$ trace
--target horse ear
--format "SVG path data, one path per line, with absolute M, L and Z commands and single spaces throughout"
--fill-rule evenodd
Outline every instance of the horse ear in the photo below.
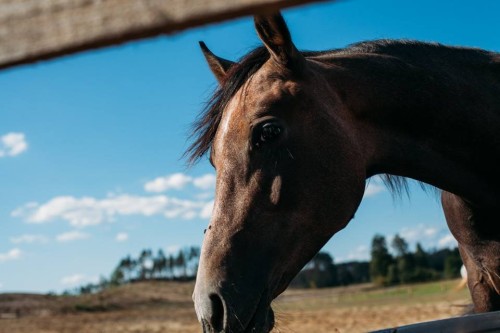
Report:
M 212 53 L 208 48 L 204 42 L 200 41 L 199 44 L 205 58 L 212 72 L 220 84 L 224 79 L 229 69 L 234 63 L 234 62 L 221 58 Z
M 255 16 L 254 19 L 256 29 L 260 38 L 270 53 L 272 58 L 279 64 L 284 67 L 293 70 L 300 69 L 305 62 L 304 57 L 292 42 L 291 36 L 285 21 L 280 12 L 270 15 Z

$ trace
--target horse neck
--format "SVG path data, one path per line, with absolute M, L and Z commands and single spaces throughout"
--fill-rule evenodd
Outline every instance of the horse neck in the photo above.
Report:
M 500 74 L 498 60 L 491 69 L 486 64 L 466 66 L 427 59 L 419 63 L 410 63 L 393 56 L 383 55 L 360 55 L 335 60 L 329 76 L 331 82 L 351 114 L 349 118 L 358 134 L 357 139 L 365 148 L 367 176 L 384 173 L 416 179 L 462 196 L 472 202 L 495 206 L 500 202 L 499 183 L 497 176 L 496 158 L 500 155 Z

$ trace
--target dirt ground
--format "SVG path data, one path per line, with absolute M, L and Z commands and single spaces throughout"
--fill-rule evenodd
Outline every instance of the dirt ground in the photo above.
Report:
M 151 333 L 156 332 L 179 333 L 200 332 L 190 297 L 193 284 L 155 282 L 130 285 L 97 295 L 91 295 L 76 297 L 53 297 L 43 298 L 26 295 L 0 295 L 0 333 L 131 333 Z M 460 315 L 469 301 L 466 290 L 454 290 L 459 281 L 449 281 L 444 283 L 437 283 L 385 289 L 375 289 L 368 285 L 343 288 L 336 288 L 316 290 L 288 290 L 273 304 L 276 313 L 277 323 L 273 332 L 361 332 Z
M 385 306 L 361 306 L 345 308 L 318 310 L 288 311 L 282 313 L 278 315 L 279 320 L 275 328 L 274 332 L 314 332 L 318 333 L 329 332 L 365 332 L 419 322 L 450 317 L 461 314 L 461 308 L 453 308 L 451 303 L 446 302 L 431 304 L 420 304 L 400 306 L 389 305 Z

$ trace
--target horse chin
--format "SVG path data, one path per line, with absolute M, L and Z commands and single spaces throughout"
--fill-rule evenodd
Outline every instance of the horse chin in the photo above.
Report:
M 270 306 L 269 306 L 263 310 L 257 309 L 256 313 L 249 323 L 248 327 L 243 331 L 246 333 L 255 332 L 259 332 L 268 333 L 273 329 L 275 322 L 274 316 L 274 312 Z
M 274 314 L 271 308 L 268 312 L 268 316 L 262 321 L 254 321 L 250 322 L 248 327 L 240 333 L 253 333 L 257 332 L 268 333 L 273 329 L 275 323 L 274 320 Z M 234 332 L 238 332 L 231 329 L 227 330 L 223 330 L 219 332 L 215 331 L 208 323 L 206 320 L 202 320 L 201 325 L 202 323 L 203 333 L 217 333 Z
M 220 331 L 215 329 L 211 326 L 207 320 L 203 319 L 201 321 L 202 328 L 204 333 L 229 333 L 227 332 L 236 333 L 269 333 L 274 327 L 275 321 L 274 312 L 269 305 L 266 307 L 258 307 L 255 313 L 248 323 L 247 328 L 237 327 L 226 327 Z
M 249 333 L 268 333 L 273 329 L 275 322 L 274 312 L 271 307 L 268 301 L 266 302 L 263 298 L 259 303 L 252 317 L 247 324 L 246 328 L 240 328 L 240 330 L 234 328 L 230 328 L 227 332 Z M 224 333 L 227 331 L 223 331 Z

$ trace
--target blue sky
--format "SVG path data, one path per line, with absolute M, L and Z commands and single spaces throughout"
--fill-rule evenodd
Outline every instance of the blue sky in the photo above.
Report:
M 213 170 L 206 159 L 189 170 L 181 158 L 188 143 L 190 125 L 217 84 L 204 61 L 197 42 L 202 39 L 217 55 L 235 60 L 259 44 L 250 17 L 238 20 L 195 29 L 175 35 L 160 37 L 0 72 L 0 291 L 61 291 L 109 274 L 118 260 L 128 254 L 137 255 L 142 248 L 174 250 L 187 245 L 200 245 L 213 196 Z M 300 49 L 317 50 L 342 47 L 354 42 L 379 38 L 405 38 L 500 50 L 500 33 L 498 26 L 499 1 L 374 1 L 354 0 L 345 2 L 316 4 L 284 11 L 295 43 Z M 374 179 L 356 217 L 347 228 L 332 238 L 325 248 L 339 261 L 367 258 L 370 241 L 375 233 L 391 236 L 399 232 L 412 243 L 420 241 L 428 248 L 452 245 L 436 195 L 425 193 L 413 184 L 411 199 L 394 200 L 378 180 Z

